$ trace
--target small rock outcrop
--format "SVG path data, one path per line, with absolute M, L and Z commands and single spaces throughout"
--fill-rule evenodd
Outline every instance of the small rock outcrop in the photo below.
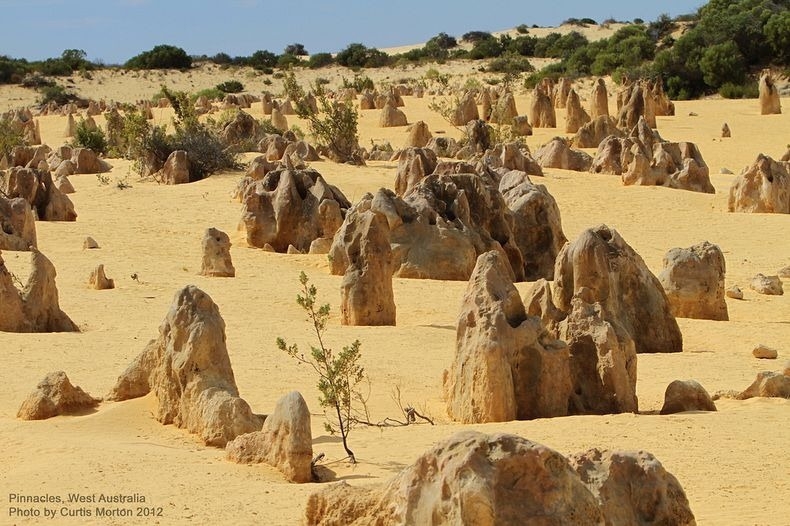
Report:
M 592 157 L 584 151 L 572 149 L 568 140 L 562 137 L 556 137 L 539 148 L 535 154 L 535 159 L 542 168 L 552 168 L 576 171 L 589 171 L 592 164 Z
M 399 153 L 399 157 L 394 188 L 397 195 L 403 196 L 420 181 L 429 175 L 433 173 L 437 166 L 438 161 L 436 153 L 432 150 L 427 148 L 407 148 Z
M 603 78 L 598 78 L 594 84 L 593 87 L 590 98 L 590 116 L 593 121 L 600 117 L 609 117 L 608 98 L 608 94 L 605 82 Z
M 684 490 L 679 482 L 651 453 L 643 451 L 613 451 L 594 448 L 587 451 L 571 455 L 569 461 L 587 488 L 592 492 L 600 506 L 606 525 L 637 525 L 642 526 L 663 524 L 677 526 L 695 526 L 696 522 Z
M 408 127 L 408 137 L 406 147 L 423 148 L 427 146 L 432 137 L 427 124 L 423 121 L 418 121 Z
M 72 385 L 65 372 L 59 371 L 47 374 L 32 393 L 25 399 L 17 413 L 17 418 L 24 420 L 41 420 L 60 415 L 80 413 L 93 408 L 99 404 L 102 400 L 94 398 L 77 386 Z
M 191 284 L 177 292 L 167 315 L 160 326 L 158 338 L 151 341 L 119 377 L 108 398 L 118 401 L 141 397 L 153 391 L 157 400 L 154 417 L 164 425 L 173 424 L 199 436 L 206 445 L 222 447 L 239 435 L 260 430 L 263 422 L 260 416 L 253 414 L 248 404 L 239 395 L 226 345 L 225 326 L 218 307 L 206 293 Z
M 312 449 L 311 416 L 307 405 L 300 392 L 292 391 L 278 400 L 273 413 L 267 416 L 261 430 L 237 436 L 225 446 L 228 459 L 237 463 L 251 464 L 256 463 L 266 463 L 280 470 L 290 482 L 304 483 L 313 481 L 312 470 Z
M 668 385 L 665 392 L 663 406 L 659 413 L 663 415 L 691 411 L 715 411 L 717 410 L 709 394 L 700 383 L 694 380 L 675 380 Z
M 158 174 L 155 175 L 155 178 L 163 183 L 168 185 L 185 184 L 190 182 L 190 163 L 188 153 L 184 150 L 174 150 L 168 157 L 163 167 Z
M 91 273 L 88 280 L 89 287 L 96 290 L 107 290 L 115 288 L 114 280 L 107 278 L 103 264 L 99 264 Z
M 781 102 L 779 92 L 769 71 L 764 70 L 760 76 L 758 86 L 760 110 L 760 115 L 781 114 Z
M 659 275 L 659 279 L 669 301 L 672 314 L 676 317 L 725 321 L 729 319 L 725 296 L 725 261 L 723 253 L 718 246 L 706 241 L 688 248 L 672 248 L 663 258 L 663 270 Z
M 235 277 L 235 269 L 232 263 L 230 251 L 231 244 L 229 236 L 226 233 L 212 227 L 206 230 L 201 242 L 202 250 L 202 261 L 200 274 L 204 276 L 217 277 Z
M 363 200 L 359 212 L 355 206 L 348 213 L 346 219 L 334 238 L 345 252 L 344 258 L 348 263 L 341 284 L 341 324 L 356 326 L 379 326 L 396 325 L 396 309 L 392 284 L 392 257 L 388 223 L 385 215 L 370 211 Z
M 778 359 L 778 351 L 775 349 L 762 344 L 761 344 L 753 349 L 752 354 L 755 358 L 762 359 Z
M 500 252 L 490 251 L 479 256 L 464 297 L 458 319 L 455 358 L 451 368 L 444 373 L 444 384 L 448 413 L 453 420 L 468 423 L 501 422 L 513 420 L 563 416 L 568 414 L 571 385 L 568 348 L 564 343 L 551 337 L 546 331 L 539 318 L 528 316 L 517 290 L 514 286 L 507 260 Z
M 77 216 L 73 203 L 68 196 L 61 192 L 54 183 L 51 172 L 30 168 L 13 167 L 0 173 L 0 189 L 8 199 L 23 198 L 35 210 L 37 218 L 44 221 L 62 221 L 67 222 L 76 221 Z
M 579 97 L 575 90 L 571 88 L 567 96 L 565 126 L 565 133 L 574 134 L 583 126 L 591 121 L 591 117 L 583 108 Z
M 572 146 L 578 148 L 598 148 L 601 143 L 610 136 L 617 138 L 625 137 L 626 134 L 618 128 L 615 119 L 607 115 L 600 115 L 578 129 L 571 141 Z
M 343 221 L 345 212 L 351 205 L 338 188 L 328 184 L 318 172 L 312 169 L 298 170 L 280 168 L 266 174 L 264 178 L 248 186 L 242 197 L 243 207 L 239 230 L 245 233 L 248 246 L 260 248 L 269 243 L 277 252 L 285 253 L 291 244 L 302 253 L 308 252 L 311 244 L 317 238 L 332 238 Z
M 783 295 L 783 285 L 778 276 L 767 276 L 760 273 L 753 277 L 750 283 L 750 288 L 760 294 L 769 295 Z
M 788 375 L 789 370 L 786 368 L 781 372 L 765 371 L 758 373 L 757 377 L 753 383 L 744 391 L 736 395 L 736 399 L 743 400 L 756 397 L 790 398 L 790 375 Z
M 379 128 L 407 126 L 408 125 L 407 118 L 404 112 L 391 104 L 386 104 L 382 110 L 379 119 Z
M 55 283 L 56 271 L 51 261 L 34 248 L 30 248 L 31 269 L 27 282 L 22 290 L 18 290 L 14 285 L 13 277 L 6 267 L 0 254 L 0 331 L 24 333 L 31 332 L 78 332 L 80 328 L 60 309 L 57 288 Z
M 770 157 L 760 154 L 754 162 L 743 170 L 739 176 L 735 178 L 730 189 L 728 204 L 728 211 L 733 212 L 770 213 L 790 213 L 790 161 L 776 161 Z
M 467 92 L 460 99 L 451 117 L 451 121 L 454 126 L 464 126 L 471 121 L 480 119 L 480 117 L 475 100 L 471 93 Z

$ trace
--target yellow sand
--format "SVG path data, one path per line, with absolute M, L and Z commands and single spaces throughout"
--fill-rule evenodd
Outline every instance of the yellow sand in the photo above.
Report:
M 45 505 L 33 505 L 43 516 L 26 520 L 8 516 L 10 495 L 142 494 L 148 507 L 161 508 L 162 517 L 96 518 L 94 504 L 65 506 L 67 510 L 89 509 L 93 517 L 62 518 L 59 504 L 52 524 L 299 524 L 307 496 L 321 486 L 288 484 L 276 469 L 263 465 L 241 466 L 226 461 L 222 450 L 203 446 L 195 436 L 152 419 L 153 398 L 103 404 L 93 414 L 28 423 L 14 419 L 20 403 L 48 371 L 65 370 L 73 382 L 96 396 L 105 395 L 128 363 L 153 339 L 177 289 L 195 283 L 217 302 L 227 326 L 227 343 L 240 393 L 258 413 L 270 412 L 280 396 L 293 389 L 301 391 L 313 412 L 314 453 L 322 452 L 339 479 L 354 485 L 380 484 L 388 479 L 437 441 L 465 428 L 518 434 L 567 454 L 592 447 L 648 450 L 683 484 L 700 525 L 777 525 L 790 523 L 790 401 L 777 399 L 721 400 L 717 412 L 658 416 L 666 385 L 674 379 L 697 379 L 709 392 L 745 389 L 762 369 L 778 370 L 790 356 L 790 296 L 761 296 L 748 289 L 748 280 L 756 273 L 772 274 L 790 263 L 790 215 L 727 214 L 727 193 L 734 176 L 718 174 L 723 166 L 737 173 L 761 152 L 778 158 L 785 151 L 790 115 L 758 116 L 757 100 L 677 102 L 677 117 L 659 117 L 657 126 L 664 139 L 697 142 L 710 168 L 716 196 L 654 187 L 622 187 L 619 177 L 550 170 L 541 181 L 559 202 L 566 236 L 574 240 L 583 229 L 603 222 L 617 229 L 658 275 L 666 250 L 707 240 L 721 246 L 727 261 L 727 286 L 738 283 L 746 294 L 743 301 L 728 300 L 730 322 L 679 319 L 686 349 L 680 354 L 638 356 L 640 415 L 583 416 L 463 427 L 447 421 L 440 380 L 454 356 L 456 318 L 466 283 L 394 279 L 398 326 L 386 328 L 341 327 L 338 320 L 340 277 L 329 276 L 326 256 L 272 254 L 246 247 L 236 230 L 242 206 L 229 197 L 241 173 L 221 173 L 197 183 L 173 187 L 138 181 L 127 160 L 111 160 L 110 184 L 102 185 L 95 175 L 72 176 L 77 223 L 37 223 L 39 247 L 56 265 L 61 306 L 83 329 L 79 334 L 0 334 L 3 368 L 0 404 L 0 524 L 42 524 Z M 282 336 L 307 348 L 312 338 L 295 298 L 302 269 L 317 284 L 321 297 L 334 307 L 327 339 L 336 349 L 360 338 L 370 386 L 369 408 L 372 420 L 401 416 L 390 395 L 399 387 L 404 402 L 435 418 L 437 424 L 385 429 L 355 428 L 349 440 L 360 464 L 347 465 L 338 439 L 325 434 L 314 376 L 275 348 L 275 337 Z M 317 161 L 313 166 L 354 201 L 366 192 L 394 184 L 395 163 L 378 162 L 362 168 Z M 152 75 L 146 83 L 140 74 L 113 74 L 85 87 L 84 94 L 124 100 L 150 97 L 162 80 L 177 88 L 191 85 L 190 75 Z M 202 231 L 211 225 L 232 235 L 236 279 L 198 277 Z M 397 149 L 406 140 L 405 128 L 378 129 L 378 110 L 360 116 L 361 144 L 389 139 Z M 458 137 L 458 132 L 426 108 L 431 99 L 405 98 L 408 121 L 425 120 L 431 128 Z M 44 141 L 53 146 L 61 145 L 65 117 L 40 118 Z M 99 262 L 116 282 L 114 291 L 88 290 L 88 274 Z M 26 253 L 2 252 L 9 268 L 25 279 Z M 779 349 L 779 361 L 756 360 L 750 352 L 759 342 Z M 561 130 L 539 130 L 526 141 L 533 151 Z M 194 87 L 208 87 L 230 76 L 214 69 Z M 82 250 L 82 241 L 89 234 L 99 242 L 100 250 Z M 18 102 L 22 93 L 4 86 L 0 94 Z M 720 127 L 725 120 L 733 131 L 731 139 L 720 139 Z M 170 110 L 156 110 L 157 123 L 169 122 Z M 526 113 L 527 97 L 517 97 L 519 113 Z M 413 72 L 389 71 L 390 81 Z M 109 508 L 137 509 L 136 505 L 110 504 Z M 264 89 L 256 76 L 248 89 Z M 262 118 L 259 103 L 250 112 Z M 121 179 L 133 187 L 118 189 Z M 518 284 L 524 294 L 531 284 Z M 789 113 L 790 99 L 782 100 Z

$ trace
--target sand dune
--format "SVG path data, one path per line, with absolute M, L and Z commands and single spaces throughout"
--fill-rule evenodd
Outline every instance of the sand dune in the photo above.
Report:
M 39 247 L 57 266 L 61 307 L 82 327 L 79 334 L 0 334 L 5 369 L 0 389 L 0 486 L 2 494 L 1 524 L 39 524 L 44 518 L 8 517 L 9 494 L 119 493 L 144 495 L 146 506 L 162 509 L 160 518 L 56 517 L 54 524 L 299 524 L 307 497 L 317 486 L 288 484 L 274 467 L 236 465 L 225 460 L 223 451 L 203 446 L 195 436 L 153 420 L 153 398 L 103 404 L 92 414 L 29 423 L 14 419 L 20 403 L 47 372 L 64 369 L 74 383 L 97 397 L 106 394 L 129 361 L 154 337 L 177 288 L 193 283 L 212 296 L 226 322 L 228 347 L 240 393 L 258 413 L 270 412 L 280 395 L 295 388 L 303 393 L 313 413 L 314 451 L 324 452 L 336 477 L 353 485 L 378 484 L 390 478 L 436 441 L 468 427 L 490 432 L 513 432 L 567 454 L 594 446 L 651 451 L 682 482 L 699 525 L 787 524 L 790 513 L 790 425 L 790 401 L 777 399 L 720 400 L 717 412 L 658 416 L 666 385 L 674 379 L 695 378 L 709 391 L 746 388 L 760 370 L 777 369 L 790 357 L 790 296 L 761 296 L 748 289 L 748 281 L 756 272 L 773 273 L 790 263 L 790 215 L 726 213 L 727 192 L 734 176 L 718 174 L 721 167 L 737 173 L 761 152 L 778 158 L 786 150 L 790 114 L 759 117 L 757 100 L 676 102 L 677 117 L 658 117 L 658 128 L 664 139 L 696 141 L 710 167 L 715 196 L 657 187 L 623 187 L 618 177 L 552 170 L 541 180 L 558 201 L 567 238 L 573 239 L 584 229 L 604 222 L 618 230 L 657 275 L 666 250 L 707 240 L 721 246 L 727 261 L 727 286 L 738 283 L 746 294 L 743 301 L 728 300 L 730 322 L 679 319 L 686 347 L 682 354 L 638 356 L 639 415 L 582 416 L 462 427 L 447 421 L 441 389 L 441 375 L 454 355 L 456 318 L 466 282 L 394 279 L 398 324 L 394 327 L 341 327 L 339 323 L 340 277 L 330 276 L 325 256 L 271 254 L 247 247 L 236 231 L 241 206 L 229 197 L 241 173 L 222 173 L 193 184 L 171 187 L 137 180 L 127 160 L 111 159 L 110 184 L 104 185 L 93 175 L 71 176 L 78 219 L 75 223 L 37 223 Z M 337 348 L 359 338 L 362 342 L 363 363 L 371 380 L 369 408 L 374 419 L 400 415 L 390 393 L 398 386 L 404 401 L 435 417 L 437 424 L 388 429 L 358 428 L 351 433 L 350 443 L 360 461 L 355 467 L 344 462 L 341 444 L 325 433 L 314 378 L 274 347 L 277 335 L 307 347 L 311 337 L 295 298 L 302 269 L 317 284 L 321 298 L 334 306 L 328 341 Z M 319 161 L 311 165 L 352 200 L 394 183 L 395 163 L 375 162 L 359 168 Z M 236 278 L 199 277 L 201 233 L 211 225 L 231 234 Z M 131 82 L 128 75 L 97 76 L 80 88 L 84 95 L 128 100 L 147 98 L 160 82 L 171 82 L 176 76 L 151 74 L 145 83 Z M 388 140 L 397 148 L 406 142 L 405 128 L 377 128 L 378 110 L 360 115 L 361 144 Z M 430 99 L 405 98 L 408 121 L 425 120 L 433 131 L 456 137 L 460 133 L 427 108 Z M 206 87 L 226 79 L 230 72 L 213 70 L 179 78 L 179 90 Z M 62 144 L 63 117 L 41 117 L 43 141 L 54 146 Z M 99 292 L 86 288 L 88 274 L 100 262 L 118 288 Z M 26 273 L 26 253 L 2 252 L 8 268 L 22 277 Z M 779 349 L 779 361 L 756 360 L 750 352 L 759 342 Z M 526 141 L 532 151 L 558 133 L 557 129 L 539 129 Z M 82 241 L 87 234 L 99 241 L 100 250 L 82 250 Z M 25 102 L 23 94 L 3 86 L 10 104 Z M 168 123 L 171 110 L 155 109 L 156 122 Z M 719 138 L 722 122 L 730 123 L 732 139 Z M 519 95 L 516 107 L 525 114 L 528 97 Z M 244 82 L 256 90 L 264 89 L 257 77 Z M 388 71 L 392 80 L 415 72 Z M 125 180 L 133 187 L 119 190 L 117 180 Z M 249 111 L 261 118 L 259 103 Z M 525 294 L 531 284 L 521 283 L 518 289 Z

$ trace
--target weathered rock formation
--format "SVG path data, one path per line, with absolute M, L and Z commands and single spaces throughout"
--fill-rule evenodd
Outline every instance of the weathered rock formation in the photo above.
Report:
M 578 294 L 588 304 L 600 303 L 603 319 L 622 329 L 633 339 L 637 353 L 682 352 L 682 336 L 675 318 L 671 312 L 667 297 L 659 281 L 650 271 L 642 259 L 614 229 L 602 225 L 583 231 L 576 241 L 566 244 L 557 256 L 551 297 L 543 300 L 551 303 L 561 319 L 553 319 L 547 315 L 547 307 L 541 307 L 533 301 L 528 302 L 530 311 L 540 315 L 555 334 L 559 334 L 559 322 L 571 312 L 573 298 Z
M 736 399 L 743 400 L 756 397 L 790 398 L 790 369 L 786 368 L 780 372 L 764 371 L 759 373 L 753 383 L 744 391 L 736 395 Z
M 290 482 L 304 483 L 313 481 L 312 470 L 312 447 L 311 418 L 307 404 L 299 392 L 293 391 L 278 400 L 273 413 L 267 416 L 260 431 L 256 431 L 238 436 L 226 445 L 227 457 L 234 462 L 247 464 L 264 463 L 274 466 L 282 472 Z
M 212 227 L 206 230 L 201 242 L 202 254 L 201 275 L 213 277 L 235 277 L 235 269 L 232 263 L 230 251 L 231 244 L 229 236 L 224 232 Z
M 555 451 L 521 437 L 505 434 L 488 435 L 466 430 L 438 443 L 381 488 L 353 487 L 344 482 L 332 485 L 308 497 L 304 523 L 309 526 L 331 526 L 373 524 L 414 524 L 525 525 L 529 526 L 571 524 L 590 526 L 669 524 L 683 526 L 694 526 L 695 522 L 683 489 L 674 476 L 667 472 L 652 454 L 644 452 L 618 452 L 592 450 L 572 456 L 570 461 Z
M 709 169 L 695 144 L 687 142 L 674 143 L 665 141 L 656 133 L 651 130 L 644 119 L 640 119 L 627 138 L 618 138 L 610 135 L 600 144 L 589 171 L 596 173 L 609 173 L 621 176 L 624 185 L 636 185 L 659 186 L 708 193 L 716 192 L 709 179 Z
M 30 206 L 26 199 L 20 197 L 9 199 L 0 196 L 0 250 L 26 251 L 37 246 L 37 238 L 34 217 Z
M 24 420 L 42 420 L 61 415 L 80 413 L 93 408 L 99 404 L 101 400 L 94 398 L 77 386 L 72 385 L 64 371 L 58 371 L 47 374 L 32 393 L 23 401 L 17 413 L 17 418 Z
M 54 266 L 43 254 L 30 247 L 31 269 L 27 282 L 21 291 L 14 286 L 14 278 L 5 266 L 0 254 L 0 322 L 0 331 L 25 333 L 30 332 L 78 332 L 79 330 L 75 323 L 60 309 L 57 288 L 55 283 L 56 271 Z
M 760 294 L 769 295 L 783 295 L 783 286 L 782 282 L 778 276 L 767 276 L 760 273 L 753 277 L 750 283 L 750 288 Z
M 533 130 L 528 118 L 525 114 L 520 116 L 515 116 L 512 120 L 511 131 L 514 136 L 529 136 L 533 134 Z
M 513 123 L 513 119 L 519 115 L 516 106 L 515 99 L 512 92 L 508 91 L 499 98 L 492 110 L 489 122 L 509 125 Z
M 408 127 L 408 138 L 406 143 L 406 147 L 425 148 L 432 137 L 427 124 L 423 121 L 418 121 Z
M 675 380 L 668 385 L 665 392 L 663 405 L 660 414 L 671 414 L 689 411 L 717 411 L 716 407 L 709 394 L 700 383 L 693 380 Z
M 598 148 L 601 143 L 610 136 L 617 138 L 625 137 L 625 133 L 617 127 L 615 119 L 607 115 L 602 115 L 595 118 L 590 122 L 584 125 L 579 129 L 571 140 L 572 146 L 578 148 Z
M 500 252 L 490 251 L 479 256 L 464 297 L 458 319 L 455 360 L 444 376 L 444 387 L 449 415 L 452 419 L 466 423 L 500 422 L 521 419 L 563 416 L 568 413 L 571 384 L 567 345 L 547 334 L 539 318 L 528 316 L 517 290 L 514 286 L 507 261 Z
M 521 142 L 509 142 L 507 143 L 498 143 L 491 148 L 485 151 L 481 159 L 481 164 L 477 169 L 480 173 L 486 169 L 495 170 L 518 170 L 534 176 L 542 176 L 544 175 L 541 167 L 537 161 L 533 159 L 527 145 Z
M 758 85 L 759 95 L 760 115 L 781 114 L 781 104 L 779 92 L 769 71 L 764 70 L 760 77 Z
M 775 161 L 770 157 L 760 154 L 752 164 L 744 169 L 740 175 L 735 178 L 730 189 L 728 204 L 728 211 L 733 212 L 774 213 L 790 213 L 790 161 Z
M 155 175 L 155 178 L 163 183 L 168 185 L 185 184 L 190 182 L 190 163 L 187 151 L 183 150 L 176 150 L 171 152 L 159 173 Z
M 225 124 L 220 133 L 220 138 L 226 146 L 238 148 L 241 145 L 256 140 L 259 134 L 260 125 L 256 119 L 251 115 L 239 109 L 232 120 Z
M 433 150 L 426 148 L 407 148 L 400 152 L 394 187 L 396 194 L 400 196 L 404 195 L 420 181 L 429 175 L 433 173 L 437 166 L 437 155 Z
M 473 96 L 470 92 L 466 92 L 460 99 L 451 118 L 452 124 L 456 126 L 464 126 L 471 121 L 481 119 Z
M 103 264 L 99 264 L 91 273 L 88 280 L 89 287 L 96 290 L 107 290 L 115 288 L 114 280 L 107 278 Z
M 597 447 L 587 451 L 571 455 L 569 461 L 587 488 L 592 492 L 600 506 L 606 525 L 626 525 L 643 526 L 663 524 L 677 526 L 695 526 L 696 522 L 685 493 L 680 483 L 651 453 L 643 451 L 634 452 L 602 450 Z
M 260 416 L 253 414 L 248 404 L 239 396 L 226 346 L 225 325 L 217 306 L 206 293 L 191 285 L 177 292 L 167 315 L 160 326 L 158 338 L 150 342 L 141 354 L 137 356 L 118 379 L 108 398 L 118 401 L 141 397 L 152 391 L 158 399 L 154 417 L 165 425 L 172 424 L 199 435 L 206 445 L 222 447 L 239 435 L 260 430 L 263 422 Z
M 551 91 L 553 107 L 560 109 L 566 108 L 567 99 L 572 89 L 572 82 L 567 77 L 561 77 Z
M 386 104 L 382 110 L 379 119 L 379 127 L 395 127 L 406 126 L 408 123 L 405 113 L 391 104 Z
M 532 281 L 540 278 L 553 279 L 556 256 L 567 241 L 562 229 L 560 212 L 555 200 L 544 185 L 534 185 L 525 172 L 511 171 L 502 176 L 499 182 L 499 189 L 508 208 L 512 213 L 514 218 L 513 235 L 515 244 L 522 253 L 524 264 L 524 276 L 526 280 Z
M 72 201 L 55 186 L 50 172 L 29 168 L 12 167 L 0 173 L 0 189 L 9 199 L 22 198 L 34 209 L 39 220 L 50 221 L 75 221 L 77 217 Z
M 245 232 L 247 242 L 250 246 L 260 248 L 269 243 L 278 252 L 285 252 L 290 244 L 303 253 L 308 251 L 313 240 L 320 238 L 332 238 L 343 221 L 344 213 L 351 205 L 339 189 L 326 183 L 322 176 L 314 169 L 296 170 L 281 168 L 265 174 L 264 178 L 248 186 L 242 198 L 244 204 L 239 230 Z
M 591 121 L 590 115 L 586 112 L 582 106 L 581 101 L 576 91 L 571 88 L 567 96 L 565 127 L 565 132 L 570 134 L 575 133 L 583 126 Z
M 638 123 L 643 117 L 650 128 L 656 128 L 656 124 L 655 103 L 647 83 L 639 82 L 627 86 L 621 95 L 623 103 L 618 112 L 617 121 L 618 127 L 625 130 L 633 129 Z
M 539 148 L 535 154 L 535 159 L 542 168 L 553 168 L 577 171 L 589 171 L 592 164 L 592 157 L 584 151 L 572 149 L 568 140 L 562 137 L 556 137 Z
M 594 84 L 593 87 L 590 98 L 590 116 L 593 121 L 600 117 L 609 117 L 608 98 L 608 94 L 605 83 L 604 78 L 598 78 Z
M 688 248 L 672 248 L 663 258 L 663 269 L 659 276 L 659 280 L 668 298 L 672 314 L 676 317 L 716 320 L 729 320 L 725 296 L 725 273 L 726 269 L 724 255 L 718 246 L 706 241 Z
M 532 93 L 532 97 L 528 116 L 533 128 L 556 128 L 556 114 L 551 99 L 547 94 L 540 86 L 536 86 Z
M 336 235 L 333 244 L 344 252 L 343 259 L 348 262 L 341 284 L 341 324 L 356 326 L 373 326 L 396 325 L 396 310 L 392 285 L 392 254 L 389 237 L 389 225 L 384 215 L 370 210 L 367 203 L 363 201 L 359 208 L 353 207 L 348 211 L 346 219 Z

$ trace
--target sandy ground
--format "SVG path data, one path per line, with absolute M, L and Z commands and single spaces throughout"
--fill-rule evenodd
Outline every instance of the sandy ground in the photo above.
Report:
M 40 524 L 46 507 L 57 513 L 51 524 L 299 524 L 307 496 L 320 486 L 288 484 L 277 470 L 264 465 L 242 466 L 225 461 L 224 451 L 203 446 L 193 434 L 154 421 L 152 397 L 119 403 L 104 403 L 92 414 L 27 423 L 14 418 L 20 403 L 48 371 L 65 370 L 73 382 L 96 396 L 106 394 L 127 364 L 154 337 L 177 289 L 195 283 L 213 297 L 226 321 L 228 347 L 240 393 L 258 413 L 268 413 L 282 394 L 294 389 L 302 392 L 313 412 L 314 452 L 323 452 L 338 478 L 354 485 L 382 484 L 438 440 L 463 428 L 447 421 L 440 382 L 454 355 L 456 318 L 466 282 L 394 279 L 398 326 L 384 328 L 340 327 L 338 315 L 340 277 L 329 276 L 326 256 L 272 254 L 246 247 L 236 230 L 242 206 L 229 198 L 241 173 L 221 173 L 194 184 L 170 187 L 139 181 L 126 161 L 113 159 L 109 185 L 92 175 L 73 176 L 76 223 L 37 223 L 39 247 L 56 265 L 61 306 L 83 329 L 77 334 L 0 334 L 4 364 L 0 395 L 0 524 Z M 665 139 L 697 142 L 710 168 L 717 194 L 708 195 L 654 187 L 623 187 L 618 177 L 552 170 L 542 180 L 559 203 L 566 237 L 574 240 L 583 229 L 602 223 L 615 227 L 658 275 L 666 250 L 707 240 L 720 245 L 727 259 L 727 286 L 738 283 L 746 294 L 743 301 L 728 300 L 730 322 L 679 319 L 686 347 L 682 354 L 638 356 L 640 414 L 585 416 L 471 426 L 482 431 L 516 433 L 567 454 L 593 447 L 649 450 L 682 482 L 699 525 L 790 525 L 790 400 L 718 401 L 718 412 L 658 416 L 666 385 L 674 379 L 696 379 L 710 391 L 747 388 L 760 370 L 777 370 L 790 356 L 790 296 L 761 296 L 748 289 L 748 279 L 757 273 L 772 274 L 790 263 L 790 216 L 726 213 L 727 192 L 734 176 L 719 174 L 721 167 L 737 173 L 761 152 L 778 158 L 790 140 L 790 99 L 783 99 L 784 115 L 758 116 L 757 100 L 677 102 L 677 117 L 658 117 L 658 129 Z M 334 307 L 328 338 L 336 349 L 358 338 L 362 341 L 363 364 L 371 381 L 369 408 L 373 419 L 400 416 L 390 394 L 399 387 L 403 400 L 435 418 L 437 424 L 383 429 L 355 428 L 349 441 L 360 462 L 355 467 L 345 463 L 338 439 L 325 433 L 313 376 L 274 347 L 277 336 L 307 347 L 311 336 L 295 298 L 302 269 L 317 285 L 322 299 Z M 83 507 L 94 511 L 94 517 L 61 517 L 61 505 L 26 505 L 42 515 L 30 518 L 9 517 L 11 494 L 62 496 L 70 494 L 139 494 L 161 517 L 95 518 L 95 505 L 64 505 L 74 515 Z M 354 201 L 369 191 L 394 184 L 395 163 L 377 162 L 361 168 L 316 161 L 313 166 Z M 232 234 L 236 279 L 198 277 L 202 231 L 211 225 Z M 170 75 L 132 83 L 128 73 L 113 84 L 106 78 L 91 92 L 128 100 L 150 96 L 162 80 L 179 87 L 197 80 Z M 378 129 L 378 110 L 360 114 L 361 144 L 389 140 L 396 148 L 405 142 L 405 128 Z M 425 120 L 433 131 L 455 136 L 459 133 L 426 107 L 432 98 L 405 98 L 408 121 Z M 108 291 L 92 291 L 85 286 L 91 269 L 101 262 L 118 287 Z M 54 147 L 63 142 L 64 117 L 41 117 L 43 140 Z M 27 253 L 2 252 L 10 270 L 26 276 Z M 756 360 L 750 352 L 759 342 L 780 349 L 779 361 Z M 532 151 L 561 131 L 543 128 L 526 140 Z M 99 242 L 100 250 L 83 251 L 82 241 L 89 234 Z M 156 122 L 169 122 L 169 110 L 155 109 Z M 718 138 L 725 120 L 733 131 L 730 139 Z M 527 111 L 527 97 L 516 98 L 520 113 Z M 259 104 L 250 111 L 262 118 Z M 119 189 L 120 179 L 132 187 Z M 530 283 L 518 285 L 525 294 Z M 579 90 L 586 97 L 589 83 Z

